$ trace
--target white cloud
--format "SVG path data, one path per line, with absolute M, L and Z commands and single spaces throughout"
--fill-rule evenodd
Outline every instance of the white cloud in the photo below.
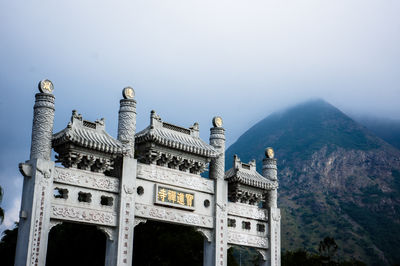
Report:
M 0 227 L 0 236 L 4 230 L 13 228 L 16 221 L 17 222 L 19 219 L 19 214 L 21 202 L 19 197 L 18 197 L 16 198 L 15 198 L 12 205 L 10 209 L 6 210 L 5 211 L 5 215 L 3 224 Z

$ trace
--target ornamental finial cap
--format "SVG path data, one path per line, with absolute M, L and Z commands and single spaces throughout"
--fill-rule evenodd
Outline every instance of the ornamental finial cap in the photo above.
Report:
M 125 87 L 122 92 L 123 98 L 126 99 L 133 99 L 135 95 L 135 92 L 133 88 L 128 86 L 129 87 Z
M 54 88 L 54 87 L 53 83 L 49 80 L 48 79 L 44 79 L 40 81 L 38 85 L 38 88 L 41 93 L 47 93 L 51 94 L 53 92 Z
M 213 118 L 212 122 L 214 127 L 222 127 L 223 123 L 223 121 L 221 117 L 219 116 L 217 116 Z
M 265 154 L 266 158 L 271 159 L 275 158 L 274 157 L 274 152 L 273 148 L 269 147 L 265 149 Z

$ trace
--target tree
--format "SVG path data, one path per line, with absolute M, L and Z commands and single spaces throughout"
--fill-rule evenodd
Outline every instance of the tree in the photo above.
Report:
M 336 253 L 338 249 L 338 246 L 335 241 L 334 238 L 330 237 L 326 237 L 321 241 L 320 241 L 318 250 L 321 257 L 321 259 L 325 260 L 329 263 L 330 263 L 332 258 L 333 258 Z
M 4 211 L 0 206 L 0 224 L 2 224 L 4 220 Z M 3 191 L 0 185 L 0 204 L 1 204 L 3 196 Z
M 12 229 L 8 229 L 3 232 L 1 236 L 0 243 L 0 256 L 1 260 L 0 264 L 4 266 L 13 266 L 14 264 L 14 259 L 15 255 L 17 238 L 18 230 L 18 225 L 16 222 L 16 226 Z

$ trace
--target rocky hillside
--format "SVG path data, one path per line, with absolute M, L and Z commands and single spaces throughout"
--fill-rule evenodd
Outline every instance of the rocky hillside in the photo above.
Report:
M 274 147 L 278 161 L 280 185 L 279 205 L 282 209 L 282 250 L 294 250 L 298 248 L 314 251 L 320 240 L 327 236 L 334 237 L 339 246 L 338 258 L 354 258 L 359 259 L 371 265 L 389 265 L 400 262 L 400 151 L 387 143 L 354 121 L 332 105 L 321 100 L 315 100 L 296 106 L 285 111 L 270 115 L 243 134 L 227 151 L 226 162 L 227 168 L 231 167 L 234 154 L 238 154 L 242 161 L 249 161 L 255 157 L 257 166 L 260 171 L 265 147 Z

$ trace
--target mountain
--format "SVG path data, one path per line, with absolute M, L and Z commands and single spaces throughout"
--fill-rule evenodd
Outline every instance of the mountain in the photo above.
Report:
M 234 154 L 238 154 L 242 161 L 256 159 L 257 169 L 261 171 L 264 148 L 274 147 L 278 163 L 280 186 L 278 203 L 282 212 L 282 251 L 301 248 L 316 252 L 320 240 L 327 236 L 333 237 L 339 246 L 338 257 L 358 259 L 372 265 L 388 265 L 400 262 L 400 151 L 375 135 L 330 104 L 322 100 L 314 100 L 296 106 L 281 112 L 274 113 L 255 125 L 242 135 L 226 152 L 226 167 L 231 168 Z
M 358 117 L 353 117 L 356 121 L 364 126 L 379 137 L 400 150 L 400 120 L 381 118 L 366 116 L 360 116 Z

